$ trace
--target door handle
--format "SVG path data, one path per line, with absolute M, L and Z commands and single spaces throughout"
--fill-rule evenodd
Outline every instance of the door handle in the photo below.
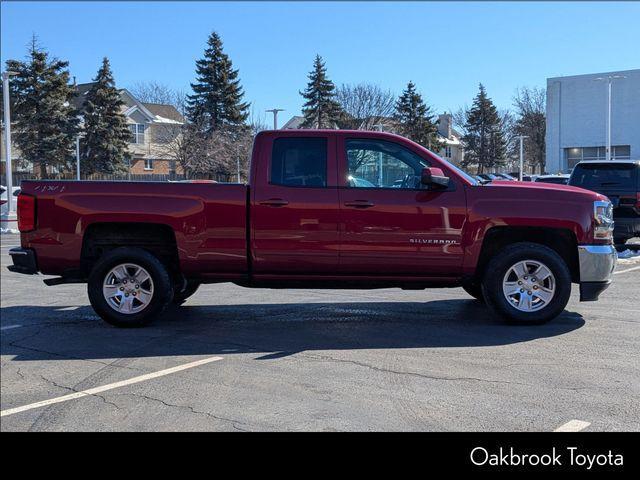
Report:
M 279 207 L 288 205 L 289 202 L 283 199 L 277 198 L 273 198 L 263 201 L 259 202 L 261 206 L 262 205 L 275 207 Z
M 355 200 L 357 201 L 345 202 L 345 206 L 349 207 L 360 208 L 369 208 L 374 206 L 375 204 L 367 200 Z

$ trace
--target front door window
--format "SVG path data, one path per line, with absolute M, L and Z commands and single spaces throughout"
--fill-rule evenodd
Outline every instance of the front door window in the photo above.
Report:
M 419 189 L 422 169 L 428 166 L 426 161 L 406 148 L 395 143 L 381 140 L 357 139 L 348 139 L 346 143 L 346 152 L 348 163 L 348 173 L 346 181 L 347 186 L 354 188 L 390 188 Z

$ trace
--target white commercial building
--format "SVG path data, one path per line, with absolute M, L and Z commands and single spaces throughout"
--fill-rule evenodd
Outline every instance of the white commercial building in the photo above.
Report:
M 573 168 L 579 160 L 598 160 L 606 158 L 608 105 L 609 104 L 608 81 L 611 76 L 611 159 L 640 159 L 640 69 L 632 70 L 552 78 L 547 79 L 547 89 L 546 170 L 550 173 L 565 172 Z

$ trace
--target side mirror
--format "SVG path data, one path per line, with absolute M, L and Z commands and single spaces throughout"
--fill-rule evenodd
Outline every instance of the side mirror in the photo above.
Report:
M 427 167 L 422 170 L 421 179 L 421 184 L 428 186 L 433 186 L 439 188 L 447 188 L 449 184 L 449 177 L 445 176 L 441 168 Z

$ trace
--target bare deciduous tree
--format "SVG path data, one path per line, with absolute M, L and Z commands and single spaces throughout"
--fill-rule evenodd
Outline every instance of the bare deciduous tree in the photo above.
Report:
M 343 113 L 338 123 L 339 128 L 346 129 L 375 130 L 377 124 L 393 115 L 395 106 L 395 96 L 391 91 L 383 89 L 376 85 L 364 83 L 353 85 L 343 84 L 336 90 L 336 99 L 340 103 Z
M 513 123 L 513 129 L 514 135 L 523 135 L 529 137 L 524 140 L 525 159 L 532 169 L 532 173 L 536 173 L 536 168 L 539 173 L 543 173 L 545 168 L 545 163 L 546 107 L 546 93 L 544 88 L 531 88 L 525 87 L 517 90 L 513 99 L 513 103 L 516 117 Z M 520 148 L 517 144 L 513 148 Z
M 146 81 L 142 82 L 138 82 L 128 89 L 135 98 L 144 103 L 152 103 L 173 105 L 184 117 L 185 114 L 186 102 L 187 94 L 182 90 L 173 89 L 164 84 L 159 83 L 155 81 Z

